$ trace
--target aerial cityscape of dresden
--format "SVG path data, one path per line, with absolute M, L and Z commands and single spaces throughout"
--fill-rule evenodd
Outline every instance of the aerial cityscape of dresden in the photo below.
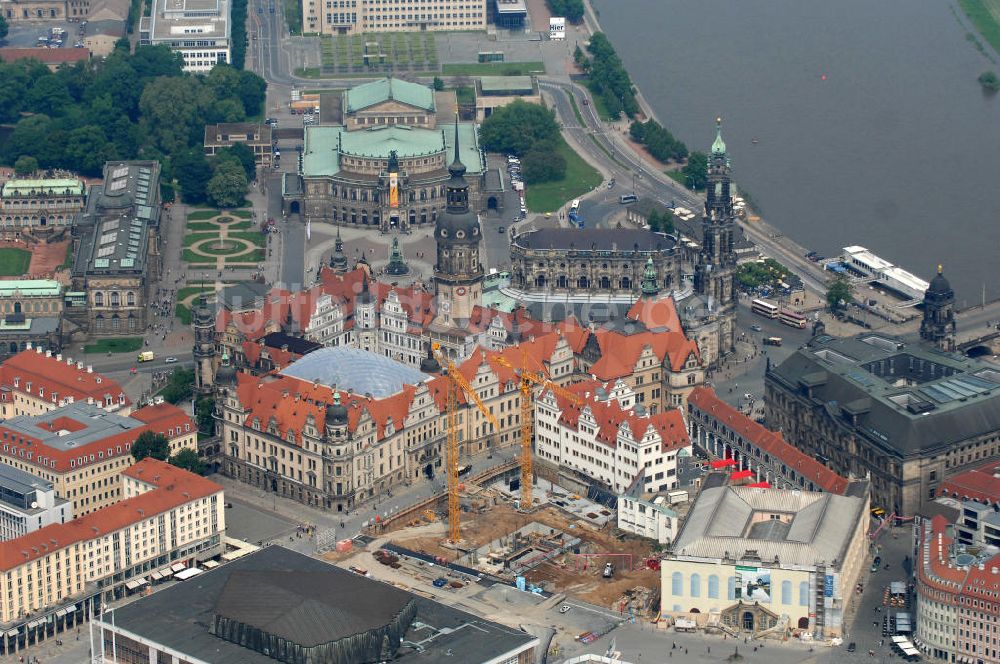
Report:
M 1000 195 L 1000 0 L 698 0 L 0 0 L 0 664 L 899 664 L 1000 664 Z

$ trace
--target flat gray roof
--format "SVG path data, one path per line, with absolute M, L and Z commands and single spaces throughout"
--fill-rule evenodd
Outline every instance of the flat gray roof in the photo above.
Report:
M 69 451 L 108 437 L 143 426 L 144 422 L 103 410 L 97 406 L 83 402 L 76 402 L 41 415 L 35 416 L 23 415 L 8 419 L 2 424 L 7 430 L 39 440 L 46 446 L 63 451 Z M 73 431 L 59 426 L 59 421 L 68 419 L 77 423 L 83 427 Z
M 270 546 L 116 609 L 115 624 L 117 628 L 197 659 L 215 664 L 274 664 L 275 659 L 210 634 L 209 630 L 219 609 L 218 603 L 230 579 L 236 577 L 246 582 L 258 574 L 262 579 L 272 578 L 275 573 L 327 576 L 322 587 L 337 589 L 323 601 L 330 605 L 342 604 L 345 617 L 365 597 L 362 620 L 371 612 L 380 612 L 378 598 L 383 597 L 391 601 L 402 594 L 416 603 L 416 615 L 402 636 L 402 644 L 390 660 L 404 664 L 453 661 L 469 664 L 497 661 L 499 657 L 530 645 L 536 639 L 527 633 L 495 623 L 431 600 L 358 575 L 330 564 L 279 546 Z M 316 640 L 336 638 L 338 628 L 315 621 L 309 627 L 309 638 Z
M 24 494 L 28 493 L 36 489 L 50 490 L 54 487 L 52 483 L 40 477 L 5 464 L 0 464 L 0 487 Z
M 230 0 L 153 0 L 155 4 L 149 20 L 150 32 L 150 40 L 154 43 L 170 43 L 177 46 L 185 46 L 184 42 L 191 41 L 194 47 L 194 41 L 223 40 L 215 46 L 224 46 L 228 44 L 230 35 Z

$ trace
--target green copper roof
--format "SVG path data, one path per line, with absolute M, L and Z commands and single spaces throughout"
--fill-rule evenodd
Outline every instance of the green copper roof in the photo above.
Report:
M 52 280 L 40 279 L 38 280 L 0 280 L 0 297 L 12 297 L 14 293 L 18 293 L 23 296 L 32 296 L 36 297 L 47 296 L 58 296 L 62 290 L 62 286 L 58 281 Z
M 642 278 L 641 287 L 643 296 L 650 297 L 655 297 L 659 292 L 659 288 L 657 284 L 656 274 L 653 262 L 652 257 L 648 257 Z
M 435 110 L 433 91 L 430 87 L 394 78 L 386 78 L 380 80 L 360 85 L 350 89 L 346 93 L 346 111 L 350 113 L 362 110 L 391 99 L 431 112 Z
M 84 191 L 84 186 L 82 182 L 73 178 L 55 178 L 51 179 L 16 179 L 8 181 L 3 185 L 2 194 L 3 198 L 18 197 L 41 193 L 55 195 L 81 195 Z
M 717 118 L 717 135 L 714 142 L 713 142 L 711 150 L 713 155 L 722 155 L 726 154 L 726 146 L 721 135 L 721 118 Z
M 303 176 L 308 177 L 335 175 L 341 170 L 339 154 L 386 159 L 394 149 L 400 159 L 421 155 L 433 155 L 446 151 L 446 164 L 452 160 L 455 129 L 455 124 L 439 124 L 436 129 L 411 128 L 400 126 L 393 126 L 362 130 L 348 131 L 339 126 L 310 126 L 305 129 L 305 140 L 303 160 Z M 469 173 L 479 174 L 483 171 L 482 158 L 479 150 L 475 124 L 470 123 L 458 123 L 461 159 Z

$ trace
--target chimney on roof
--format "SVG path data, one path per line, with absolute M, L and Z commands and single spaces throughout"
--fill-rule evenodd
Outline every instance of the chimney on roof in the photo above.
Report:
M 45 350 L 45 355 L 47 358 L 52 356 L 51 350 Z M 41 350 L 39 347 L 39 352 L 41 352 Z
M 301 397 L 300 393 L 296 392 L 294 396 L 295 403 L 299 401 Z
M 31 341 L 27 341 L 29 342 L 26 342 L 26 350 L 31 350 L 33 347 L 33 345 Z
M 79 361 L 76 363 L 76 367 L 78 370 L 82 370 L 84 365 L 83 364 L 83 363 Z
M 285 388 L 282 392 L 282 396 L 283 398 L 287 398 L 289 395 L 289 391 L 286 389 Z
M 93 369 L 92 365 L 87 365 L 86 370 L 86 371 L 88 374 L 92 374 L 93 373 Z
M 68 357 L 64 358 L 66 359 L 67 366 L 72 366 L 74 363 L 72 359 L 73 358 Z
M 61 353 L 57 353 L 55 356 L 57 360 L 57 361 L 61 362 L 63 360 L 63 356 Z
M 41 354 L 43 353 L 43 349 L 39 346 L 37 347 L 36 348 L 36 353 Z

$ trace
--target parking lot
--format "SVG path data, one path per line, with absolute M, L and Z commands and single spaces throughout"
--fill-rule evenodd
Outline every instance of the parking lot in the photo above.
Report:
M 7 37 L 0 41 L 1 46 L 17 48 L 25 48 L 43 46 L 49 46 L 49 43 L 39 43 L 39 37 L 50 38 L 52 28 L 58 28 L 66 31 L 62 46 L 64 48 L 71 48 L 78 43 L 82 44 L 83 37 L 80 33 L 81 27 L 85 33 L 86 28 L 85 24 L 74 22 L 56 22 L 47 21 L 34 23 L 9 23 L 9 31 Z

